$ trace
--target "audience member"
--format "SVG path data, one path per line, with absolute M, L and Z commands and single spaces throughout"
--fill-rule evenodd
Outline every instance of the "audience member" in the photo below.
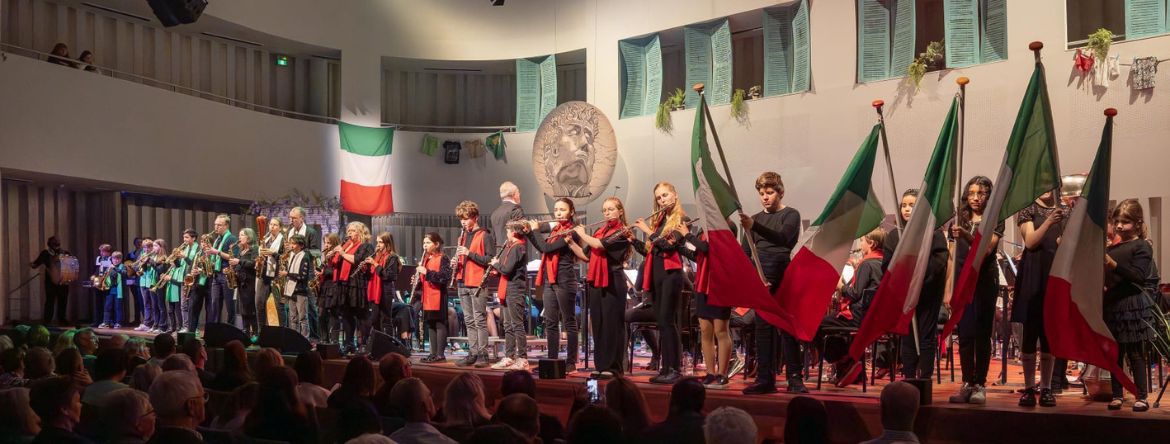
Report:
M 177 345 L 174 337 L 169 334 L 163 333 L 156 335 L 152 345 L 152 356 L 149 362 L 161 367 L 163 362 L 169 357 L 175 353 Z
M 367 433 L 345 442 L 345 444 L 398 444 L 388 437 L 379 433 Z
M 328 397 L 327 404 L 329 408 L 341 411 L 352 405 L 371 402 L 375 381 L 375 376 L 372 362 L 362 354 L 351 359 L 346 367 L 340 386 Z
M 129 341 L 130 339 L 128 335 L 119 333 L 111 336 L 107 342 L 105 348 L 114 348 L 123 349 Z M 99 345 L 99 349 L 101 348 Z
M 198 374 L 195 366 L 187 355 L 179 353 L 174 353 L 162 363 L 161 368 L 164 373 L 169 371 L 178 370 L 189 372 L 191 375 L 198 376 Z M 200 384 L 202 387 L 202 383 L 200 380 Z
M 52 351 L 54 354 L 58 354 L 63 350 L 67 348 L 75 348 L 74 342 L 74 338 L 77 332 L 77 329 L 71 329 L 61 333 L 53 343 Z
M 523 393 L 515 393 L 502 398 L 491 421 L 509 426 L 524 436 L 530 441 L 540 435 L 540 415 L 538 406 L 535 400 Z
M 91 72 L 97 72 L 98 70 L 94 63 L 94 56 L 92 52 L 88 50 L 84 50 L 81 54 L 78 59 L 81 63 L 84 70 Z
M 757 442 L 758 429 L 752 417 L 746 411 L 733 407 L 724 406 L 714 410 L 705 419 L 703 428 L 706 444 L 728 444 L 751 443 Z
M 247 417 L 255 407 L 258 401 L 260 388 L 259 384 L 255 382 L 250 382 L 237 388 L 233 391 L 226 409 L 213 419 L 211 426 L 213 429 L 230 431 L 237 431 L 242 430 Z
M 38 325 L 31 327 L 27 336 L 27 343 L 28 347 L 50 347 L 51 343 L 51 334 L 47 327 L 43 325 Z
M 77 348 L 83 357 L 96 357 L 96 353 L 98 349 L 98 339 L 96 334 L 92 328 L 82 328 L 76 332 L 73 339 L 75 347 Z
M 390 402 L 401 409 L 403 417 L 406 421 L 406 425 L 391 434 L 390 438 L 399 444 L 456 444 L 456 442 L 442 433 L 431 424 L 431 418 L 436 414 L 430 391 L 420 379 L 412 377 L 403 380 L 396 384 L 391 393 Z
M 488 424 L 491 418 L 491 413 L 487 410 L 484 390 L 482 379 L 473 372 L 462 372 L 448 383 L 444 393 L 443 416 L 445 420 L 439 428 L 445 434 L 453 439 L 461 442 L 466 440 L 475 428 Z
M 669 404 L 669 408 L 666 420 L 647 428 L 643 436 L 653 442 L 690 443 L 703 444 L 703 416 L 701 412 L 705 401 L 705 389 L 698 378 L 685 378 L 675 383 L 672 389 Z
M 84 361 L 78 348 L 64 349 L 56 358 L 56 374 L 67 378 L 74 382 L 79 392 L 93 382 L 89 374 L 84 365 Z
M 105 396 L 105 405 L 101 411 L 103 435 L 109 439 L 105 442 L 113 444 L 143 444 L 155 433 L 156 415 L 147 394 L 137 390 L 127 388 L 114 391 Z
M 31 326 L 24 324 L 17 324 L 8 334 L 13 342 L 13 347 L 22 347 L 20 346 L 32 347 L 28 343 L 28 336 Z
M 151 358 L 151 352 L 149 346 L 144 338 L 136 337 L 128 340 L 123 348 L 127 351 L 128 356 L 132 358 L 140 358 L 145 361 L 149 361 Z
M 26 386 L 29 381 L 25 376 L 25 368 L 26 352 L 20 348 L 10 348 L 0 353 L 0 368 L 4 369 L 0 377 L 0 389 L 3 389 Z
M 46 348 L 42 347 L 34 347 L 29 349 L 25 357 L 24 366 L 24 375 L 29 381 L 47 377 L 54 376 L 55 364 L 55 360 L 52 353 Z
M 269 369 L 260 379 L 258 401 L 247 417 L 244 428 L 246 435 L 253 438 L 309 444 L 317 444 L 318 436 L 316 417 L 312 416 L 297 396 L 296 389 L 297 382 L 296 372 L 286 367 Z
M 533 442 L 531 437 L 526 437 L 520 432 L 504 424 L 490 424 L 476 429 L 465 442 L 467 444 L 529 444 Z
M 277 349 L 269 347 L 264 347 L 256 354 L 254 364 L 252 367 L 253 375 L 258 379 L 263 375 L 267 374 L 270 369 L 284 367 L 284 362 L 283 357 Z
M 89 443 L 89 440 L 75 433 L 74 429 L 79 422 L 82 408 L 79 391 L 73 381 L 66 377 L 51 377 L 39 380 L 32 384 L 29 395 L 31 409 L 41 418 L 41 430 L 32 442 L 36 444 Z
M 183 371 L 166 371 L 155 380 L 150 388 L 149 397 L 157 416 L 155 433 L 148 443 L 155 444 L 175 444 L 202 443 L 204 438 L 195 430 L 205 419 L 206 394 L 196 378 L 193 378 L 191 373 Z
M 213 382 L 209 387 L 216 390 L 227 391 L 232 391 L 241 386 L 255 380 L 248 366 L 248 360 L 244 345 L 238 340 L 233 340 L 224 345 L 224 349 L 222 365 Z
M 127 388 L 129 387 L 122 382 L 126 375 L 126 352 L 120 348 L 109 348 L 100 351 L 95 362 L 95 381 L 85 388 L 81 401 L 85 404 L 100 407 L 104 407 L 104 397 L 116 390 Z
M 297 388 L 298 396 L 308 406 L 313 408 L 322 407 L 327 407 L 327 402 L 331 392 L 323 387 L 323 361 L 319 353 L 315 351 L 306 351 L 299 354 L 294 365 L 299 381 Z
M 0 412 L 4 412 L 0 417 L 0 443 L 24 444 L 32 441 L 40 431 L 40 419 L 30 407 L 29 388 L 13 388 L 0 391 Z
M 7 335 L 0 335 L 0 353 L 16 347 L 12 339 Z
M 611 444 L 624 441 L 621 421 L 611 410 L 595 405 L 590 405 L 577 412 L 570 422 L 567 435 L 567 443 L 572 444 Z M 649 442 L 673 443 L 679 441 L 665 440 L 650 440 Z M 700 433 L 698 442 L 701 442 L 702 435 Z
M 216 375 L 205 368 L 208 356 L 204 343 L 201 339 L 193 339 L 185 342 L 182 346 L 182 353 L 188 356 L 196 368 L 196 372 L 200 380 L 204 387 L 211 387 L 215 379 Z
M 132 373 L 130 380 L 130 387 L 137 390 L 147 393 L 154 380 L 162 373 L 161 367 L 157 365 L 148 363 L 140 366 Z
M 828 442 L 827 413 L 824 404 L 820 401 L 808 396 L 797 396 L 791 400 L 787 406 L 784 427 L 784 443 L 818 444 Z
M 513 370 L 505 373 L 501 380 L 501 398 L 517 393 L 525 394 L 536 401 L 536 384 L 531 372 L 524 370 Z M 540 438 L 545 443 L 551 443 L 558 439 L 563 440 L 565 436 L 564 427 L 559 419 L 552 415 L 540 413 Z
M 863 444 L 896 444 L 919 443 L 918 438 L 914 432 L 914 422 L 919 408 L 920 392 L 916 387 L 903 381 L 897 381 L 888 385 L 882 390 L 880 399 L 881 417 L 883 432 L 876 438 Z
M 623 431 L 627 441 L 634 441 L 650 424 L 650 417 L 648 407 L 643 394 L 634 382 L 624 377 L 617 377 L 606 384 L 605 391 L 605 399 L 606 407 L 613 411 L 617 417 L 621 419 Z
M 411 366 L 409 359 L 402 355 L 397 353 L 388 353 L 379 360 L 378 370 L 382 380 L 381 386 L 378 388 L 373 397 L 373 402 L 382 416 L 394 416 L 395 414 L 389 403 L 389 395 L 394 385 L 399 381 L 406 378 L 412 377 Z
M 360 402 L 352 404 L 339 412 L 334 433 L 337 442 L 345 442 L 363 435 L 375 433 L 383 433 L 382 423 L 376 410 L 370 402 Z
M 50 55 L 47 60 L 50 63 L 56 64 L 73 68 L 77 67 L 70 61 L 70 57 L 68 47 L 65 43 L 57 43 L 52 50 Z

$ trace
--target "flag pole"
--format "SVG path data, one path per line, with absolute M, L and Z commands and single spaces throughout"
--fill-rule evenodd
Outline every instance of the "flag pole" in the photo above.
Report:
M 962 206 L 962 197 L 964 193 L 963 186 L 963 163 L 964 155 L 966 86 L 971 80 L 967 77 L 960 77 L 955 80 L 959 87 L 958 97 L 959 105 L 958 134 L 956 152 L 956 159 L 957 169 L 955 177 L 955 204 L 952 219 L 952 224 L 957 224 L 960 210 Z M 947 284 L 944 293 L 944 305 L 949 306 L 950 300 L 954 290 L 954 271 L 957 264 L 956 249 L 956 241 L 948 236 L 948 263 L 946 280 Z M 940 345 L 943 339 L 940 338 Z
M 726 178 L 737 203 L 739 203 L 738 193 L 735 185 L 713 121 L 705 101 L 705 94 L 704 90 L 705 86 L 703 83 L 694 83 L 693 88 L 700 96 L 700 112 L 702 113 L 710 129 L 711 134 L 715 142 Z M 759 257 L 757 247 L 754 241 L 748 236 L 747 241 L 756 270 L 761 281 L 767 284 Z M 737 210 L 741 216 L 746 215 L 740 206 Z M 746 229 L 743 236 L 747 236 Z
M 883 151 L 891 188 L 891 192 L 894 197 L 895 208 L 900 208 L 898 189 L 896 188 L 894 174 L 886 132 L 883 111 L 884 101 L 880 99 L 872 101 L 872 105 L 875 109 L 878 115 L 879 131 L 883 147 Z M 904 225 L 900 217 L 896 217 L 895 220 L 899 234 L 902 234 Z

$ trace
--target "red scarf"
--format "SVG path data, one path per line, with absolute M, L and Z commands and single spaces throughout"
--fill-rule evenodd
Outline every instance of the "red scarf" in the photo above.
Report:
M 347 282 L 351 271 L 352 263 L 343 259 L 343 254 L 349 254 L 353 255 L 361 244 L 360 242 L 356 242 L 351 240 L 347 240 L 346 244 L 343 245 L 343 253 L 335 255 L 332 260 L 334 267 L 334 281 Z
M 559 252 L 554 251 L 547 253 L 543 253 L 540 266 L 536 280 L 536 286 L 542 285 L 547 277 L 549 283 L 553 284 L 557 283 L 557 272 L 559 265 Z M 556 227 L 551 231 L 554 233 L 562 232 L 566 236 L 568 231 L 573 225 L 571 221 L 560 221 Z M 552 236 L 550 235 L 546 242 L 552 242 Z
M 654 247 L 651 243 L 649 254 L 646 257 L 642 273 L 643 279 L 643 284 L 642 286 L 644 291 L 651 291 L 652 287 L 652 277 L 654 253 Z M 682 268 L 682 263 L 676 250 L 663 258 L 663 264 L 664 270 L 676 270 Z M 664 224 L 666 220 L 665 216 L 658 218 L 658 222 Z M 663 237 L 670 235 L 670 233 L 661 233 L 660 236 Z M 653 229 L 658 230 L 657 226 Z
M 587 282 L 591 282 L 594 288 L 607 288 L 609 284 L 608 257 L 608 253 L 603 244 L 602 248 L 592 248 L 590 251 L 590 257 L 588 265 Z M 618 232 L 622 226 L 621 221 L 617 219 L 612 219 L 606 224 L 594 232 L 593 237 L 602 240 Z
M 509 284 L 509 277 L 503 273 L 499 273 L 500 277 L 498 283 L 497 292 L 500 304 L 505 304 L 508 282 Z M 523 246 L 527 243 L 523 238 L 515 237 L 504 247 L 504 251 L 500 256 L 505 258 L 511 250 L 509 250 L 518 246 Z
M 851 302 L 846 298 L 842 298 L 839 307 L 838 317 L 849 320 L 854 319 L 850 308 Z M 872 259 L 876 259 L 881 260 L 884 256 L 881 250 L 875 250 L 863 256 L 862 260 L 857 264 L 859 269 L 861 262 Z M 857 276 L 856 268 L 854 273 L 850 280 L 849 285 L 852 285 L 856 282 Z
M 372 277 L 367 286 L 367 300 L 376 304 L 380 304 L 382 293 L 382 281 L 380 275 L 375 268 L 385 265 L 385 261 L 389 256 L 389 252 L 384 251 L 376 254 L 375 257 L 375 265 L 371 266 L 371 270 Z

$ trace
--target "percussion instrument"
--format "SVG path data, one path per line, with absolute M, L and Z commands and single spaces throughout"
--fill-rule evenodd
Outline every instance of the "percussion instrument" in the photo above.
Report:
M 58 285 L 66 285 L 77 280 L 80 272 L 80 263 L 77 257 L 69 254 L 60 254 L 55 256 L 50 265 L 49 271 L 52 282 Z

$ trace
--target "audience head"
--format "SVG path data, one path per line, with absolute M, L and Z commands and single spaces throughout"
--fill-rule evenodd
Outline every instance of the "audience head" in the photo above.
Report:
M 622 425 L 620 420 L 611 410 L 595 405 L 590 405 L 577 412 L 570 421 L 567 432 L 567 443 L 572 444 L 610 444 L 620 442 L 624 439 Z
M 25 357 L 24 368 L 24 377 L 31 380 L 41 378 L 52 375 L 55 369 L 55 360 L 51 352 L 47 349 L 43 347 L 32 347 L 27 353 Z
M 20 348 L 10 348 L 0 353 L 0 368 L 2 368 L 4 372 L 10 372 L 20 375 L 24 375 L 24 362 L 26 359 L 26 352 Z
M 344 442 L 347 444 L 397 444 L 387 436 L 380 433 L 367 433 Z
M 674 384 L 671 391 L 669 416 L 682 413 L 701 413 L 705 400 L 705 388 L 699 379 L 695 378 L 684 378 Z
M 784 432 L 784 443 L 824 443 L 828 441 L 827 413 L 824 404 L 820 401 L 808 396 L 797 396 L 790 401 L 787 407 Z
M 124 348 L 127 352 L 130 358 L 137 357 L 147 360 L 151 357 L 149 346 L 144 338 L 139 337 L 135 337 L 126 342 Z
M 175 338 L 169 334 L 163 333 L 159 333 L 155 338 L 152 345 L 152 354 L 154 358 L 161 361 L 166 359 L 176 352 L 176 346 L 177 346 Z
M 397 406 L 402 411 L 404 419 L 408 422 L 429 422 L 435 413 L 435 409 L 429 388 L 420 379 L 414 377 L 404 379 L 394 386 L 391 392 L 390 399 L 391 405 Z
M 202 369 L 205 367 L 208 356 L 205 346 L 202 340 L 197 338 L 186 341 L 182 346 L 182 353 L 190 357 L 192 362 L 198 369 Z
M 531 397 L 522 393 L 515 393 L 504 397 L 499 403 L 492 421 L 498 423 L 508 425 L 525 436 L 530 440 L 538 435 L 540 431 L 540 425 L 538 405 Z
M 9 336 L 5 335 L 0 335 L 0 353 L 16 347 L 13 341 Z
M 80 420 L 82 406 L 80 399 L 80 393 L 71 379 L 64 377 L 52 377 L 39 380 L 31 385 L 29 395 L 31 408 L 41 419 L 42 428 L 51 426 L 71 431 Z
M 752 417 L 746 411 L 733 407 L 724 406 L 714 410 L 704 419 L 704 436 L 707 444 L 719 444 L 756 443 L 758 429 Z
M 31 408 L 28 388 L 13 388 L 0 391 L 0 411 L 5 412 L 0 418 L 0 431 L 4 436 L 31 437 L 40 432 L 40 418 Z
M 482 380 L 478 375 L 472 372 L 462 372 L 448 383 L 445 391 L 443 409 L 447 424 L 477 425 L 489 419 L 491 415 L 486 406 L 484 388 Z
M 267 347 L 260 350 L 256 355 L 253 369 L 254 373 L 259 379 L 271 369 L 285 366 L 283 359 L 278 349 Z
M 380 417 L 372 402 L 362 401 L 350 403 L 340 410 L 336 425 L 336 435 L 339 442 L 347 442 L 351 439 L 364 435 L 382 433 L 382 427 Z
M 69 56 L 69 52 L 68 47 L 65 43 L 56 43 L 51 52 L 53 55 L 60 56 Z
M 118 348 L 108 348 L 100 351 L 94 363 L 94 378 L 97 380 L 109 380 L 120 381 L 126 376 L 127 368 L 127 356 L 125 350 Z
M 163 363 L 161 367 L 164 373 L 176 370 L 184 371 L 197 376 L 197 371 L 195 366 L 188 355 L 176 353 L 167 358 Z
M 235 418 L 241 414 L 246 414 L 252 411 L 256 406 L 259 401 L 260 384 L 255 382 L 249 382 L 237 387 L 233 390 L 228 407 L 225 411 L 218 414 L 223 418 Z
M 391 387 L 396 383 L 401 380 L 412 376 L 411 365 L 408 358 L 398 353 L 388 353 L 379 360 L 378 369 L 384 386 Z
M 501 396 L 506 396 L 517 393 L 523 393 L 534 399 L 536 396 L 536 387 L 534 379 L 531 372 L 522 370 L 513 370 L 505 373 L 501 379 L 501 384 L 500 388 Z
M 245 347 L 241 341 L 237 340 L 233 340 L 225 344 L 224 348 L 222 368 L 224 373 L 233 374 L 241 377 L 240 380 L 252 380 L 252 374 L 248 366 L 248 361 Z
M 109 433 L 109 438 L 133 438 L 145 441 L 150 439 L 155 430 L 156 413 L 146 393 L 129 388 L 115 390 L 104 397 L 104 406 L 101 412 L 102 419 L 101 424 Z
M 78 330 L 71 329 L 61 333 L 54 342 L 52 349 L 53 353 L 55 354 L 67 348 L 75 348 L 74 342 L 74 338 Z
M 298 355 L 294 365 L 300 383 L 308 383 L 320 386 L 323 384 L 323 361 L 320 354 L 315 351 L 304 351 Z
M 116 348 L 120 349 L 124 348 L 130 339 L 128 335 L 124 334 L 116 334 L 111 336 L 107 343 L 107 348 Z
M 70 376 L 77 372 L 85 370 L 83 358 L 78 349 L 74 348 L 62 350 L 56 357 L 56 374 L 60 376 Z
M 31 328 L 27 337 L 28 342 L 26 343 L 31 347 L 49 347 L 51 344 L 51 335 L 48 329 L 43 325 L 37 325 Z
M 353 392 L 365 397 L 369 397 L 373 394 L 375 381 L 375 374 L 372 362 L 362 354 L 354 358 L 347 364 L 341 384 L 342 388 Z
M 472 433 L 466 442 L 469 444 L 528 444 L 532 442 L 532 438 L 524 436 L 522 432 L 503 424 L 491 424 L 485 426 L 477 427 Z
M 629 433 L 636 433 L 650 425 L 650 419 L 648 407 L 644 396 L 635 383 L 626 377 L 619 377 L 610 381 L 605 388 L 606 407 L 613 411 L 623 421 L 623 428 Z
M 915 418 L 919 408 L 920 392 L 915 386 L 903 381 L 898 381 L 888 385 L 882 390 L 880 400 L 882 425 L 884 429 L 895 431 L 913 431 Z
M 303 421 L 308 419 L 306 407 L 299 399 L 296 389 L 298 382 L 296 374 L 292 369 L 285 367 L 278 367 L 267 370 L 261 377 L 259 381 L 259 390 L 257 403 L 247 418 L 247 427 L 252 430 L 268 428 L 275 424 L 286 424 L 290 421 Z
M 162 372 L 161 366 L 153 364 L 146 364 L 137 367 L 132 374 L 131 379 L 130 387 L 143 392 L 148 392 L 150 387 L 154 381 Z
M 98 339 L 95 332 L 92 328 L 82 328 L 77 331 L 74 336 L 74 344 L 83 356 L 87 356 L 94 355 L 98 348 Z
M 205 393 L 198 379 L 192 376 L 191 372 L 181 371 L 164 371 L 154 382 L 150 388 L 149 395 L 150 403 L 154 407 L 160 425 L 165 425 L 193 429 L 205 419 Z

